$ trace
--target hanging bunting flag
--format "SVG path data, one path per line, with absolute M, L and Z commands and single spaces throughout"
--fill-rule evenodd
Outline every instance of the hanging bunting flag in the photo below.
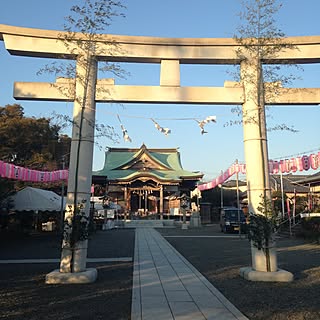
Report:
M 123 134 L 123 138 L 125 142 L 129 142 L 131 143 L 132 141 L 130 137 L 127 132 L 127 131 L 121 123 L 120 127 L 121 125 L 121 129 Z
M 200 121 L 196 120 L 201 130 L 201 134 L 203 135 L 204 134 L 208 132 L 204 130 L 204 125 L 206 124 L 202 121 Z
M 132 141 L 129 135 L 128 134 L 127 130 L 126 130 L 121 121 L 119 115 L 117 115 L 117 117 L 120 123 L 121 131 L 122 129 L 123 138 L 125 142 L 129 142 L 131 143 Z
M 171 130 L 168 128 L 164 128 L 159 125 L 155 120 L 151 118 L 152 121 L 154 122 L 155 126 L 157 129 L 158 130 L 162 133 L 166 135 L 166 136 L 171 133 Z
M 212 122 L 216 122 L 216 116 L 210 116 L 206 117 L 204 120 L 198 121 L 200 120 L 196 120 L 201 130 L 201 134 L 204 134 L 208 132 L 206 131 L 205 131 L 204 127 L 207 123 Z

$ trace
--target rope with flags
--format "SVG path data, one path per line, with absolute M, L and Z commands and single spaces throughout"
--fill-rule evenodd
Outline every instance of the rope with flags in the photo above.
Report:
M 310 169 L 317 170 L 320 166 L 320 150 L 317 154 L 313 153 L 309 155 L 298 156 L 290 159 L 286 159 L 277 161 L 273 160 L 269 160 L 269 171 L 271 174 L 286 173 L 301 171 L 307 171 Z M 229 168 L 216 178 L 209 182 L 196 186 L 201 191 L 211 189 L 223 183 L 230 178 L 233 174 L 238 173 L 246 174 L 246 164 L 234 163 Z

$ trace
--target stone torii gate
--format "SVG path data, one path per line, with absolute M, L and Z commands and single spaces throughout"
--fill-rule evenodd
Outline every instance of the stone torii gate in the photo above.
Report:
M 95 53 L 90 52 L 86 53 L 75 45 L 71 48 L 62 41 L 64 32 L 0 25 L 0 40 L 4 41 L 6 49 L 13 55 L 53 58 L 65 58 L 77 60 L 77 79 L 57 79 L 56 83 L 15 82 L 14 87 L 14 97 L 19 100 L 58 101 L 74 101 L 74 116 L 68 186 L 67 208 L 73 205 L 75 193 L 85 205 L 84 211 L 89 215 L 89 205 L 94 137 L 95 111 L 95 102 L 148 103 L 242 105 L 243 115 L 259 119 L 259 110 L 257 100 L 257 85 L 244 80 L 242 86 L 233 82 L 225 82 L 224 87 L 181 87 L 180 82 L 180 64 L 224 64 L 229 65 L 240 64 L 240 69 L 258 76 L 259 67 L 263 62 L 248 58 L 244 63 L 240 61 L 236 51 L 239 46 L 234 39 L 222 38 L 163 38 L 136 36 L 100 35 L 95 42 Z M 264 116 L 257 124 L 243 118 L 244 146 L 249 206 L 250 211 L 256 213 L 263 194 L 270 192 L 269 175 L 267 165 L 268 161 L 267 142 Z M 97 79 L 97 61 L 148 63 L 160 63 L 159 86 L 142 86 L 116 85 L 113 79 Z M 96 277 L 96 269 L 86 269 L 87 241 L 80 241 L 73 254 L 63 247 L 60 268 L 47 276 L 47 283 L 93 282 Z M 286 43 L 291 43 L 295 49 L 287 49 L 268 59 L 267 63 L 320 63 L 320 36 L 286 37 Z M 275 105 L 315 105 L 320 103 L 320 88 L 278 88 L 278 95 L 273 95 L 264 103 Z M 252 248 L 252 267 L 244 276 L 249 279 L 257 279 L 265 281 L 292 281 L 292 274 L 277 268 L 276 253 L 272 255 L 271 272 L 266 272 L 265 259 L 258 251 Z M 87 75 L 80 61 L 86 58 L 91 72 Z M 82 114 L 85 118 L 81 134 L 78 124 Z M 85 87 L 79 76 L 86 76 L 88 81 Z M 84 39 L 84 34 L 77 33 L 74 39 Z M 84 105 L 78 95 L 87 96 Z

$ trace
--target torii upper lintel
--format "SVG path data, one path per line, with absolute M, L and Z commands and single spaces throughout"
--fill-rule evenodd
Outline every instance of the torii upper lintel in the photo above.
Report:
M 239 45 L 233 38 L 168 38 L 101 34 L 96 36 L 97 52 L 97 59 L 102 60 L 111 61 L 159 63 L 163 60 L 178 60 L 182 63 L 201 64 L 235 64 L 240 62 L 236 52 Z M 40 57 L 57 58 L 68 57 L 73 58 L 77 51 L 76 46 L 72 48 L 65 46 L 64 39 L 68 37 L 68 33 L 61 31 L 48 30 L 18 27 L 0 24 L 0 40 L 4 41 L 6 48 L 11 54 L 18 55 Z M 289 37 L 282 40 L 293 45 L 294 49 L 287 49 L 273 57 L 268 58 L 268 63 L 311 63 L 320 62 L 320 36 L 305 36 L 301 37 Z M 80 33 L 75 33 L 73 40 L 80 39 L 86 40 L 86 36 Z

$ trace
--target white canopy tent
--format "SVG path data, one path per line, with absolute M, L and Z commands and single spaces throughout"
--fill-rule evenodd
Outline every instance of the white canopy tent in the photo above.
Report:
M 52 191 L 49 191 L 31 187 L 26 187 L 15 194 L 11 198 L 13 206 L 12 210 L 19 211 L 61 211 L 61 196 Z

